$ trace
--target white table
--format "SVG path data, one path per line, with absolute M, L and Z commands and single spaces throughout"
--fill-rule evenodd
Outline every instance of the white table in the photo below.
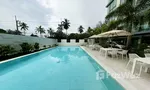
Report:
M 146 64 L 150 64 L 150 58 L 135 58 L 133 62 L 132 71 L 131 71 L 133 75 L 135 69 L 136 63 L 139 62 Z
M 115 48 L 102 48 L 101 47 L 100 52 L 103 51 L 105 52 L 105 58 L 107 58 L 108 51 L 116 50 L 120 51 L 118 50 L 122 50 L 123 49 Z

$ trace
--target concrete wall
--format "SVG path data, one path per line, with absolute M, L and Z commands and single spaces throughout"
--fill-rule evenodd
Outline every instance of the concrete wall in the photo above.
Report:
M 57 43 L 56 39 L 41 38 L 39 37 L 23 36 L 18 35 L 4 34 L 0 34 L 0 44 L 3 45 L 10 45 L 15 48 L 19 50 L 21 49 L 20 45 L 18 45 L 24 42 L 27 42 L 31 44 L 37 43 L 36 42 L 40 44 L 40 48 L 43 48 L 43 45 L 47 45 L 46 46 L 50 45 L 57 44 Z
M 84 40 L 85 39 L 80 39 L 78 43 L 77 43 L 75 39 L 71 39 L 70 42 L 66 42 L 68 41 L 65 39 L 61 39 L 61 42 L 58 42 L 58 45 L 61 46 L 79 46 L 85 43 Z

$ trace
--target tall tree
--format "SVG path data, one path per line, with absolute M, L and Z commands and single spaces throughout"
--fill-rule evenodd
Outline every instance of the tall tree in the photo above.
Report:
M 88 34 L 93 35 L 94 31 L 91 27 L 88 27 L 87 32 Z
M 64 18 L 64 22 L 63 20 L 62 23 L 65 30 L 66 28 L 66 36 L 67 34 L 67 30 L 69 29 L 70 25 L 70 24 L 69 20 L 65 19 Z
M 37 27 L 36 26 L 36 31 L 41 34 L 40 35 L 42 38 L 42 34 L 45 33 L 45 29 L 41 26 Z
M 108 30 L 108 25 L 105 23 L 104 22 L 101 26 L 101 32 L 107 32 Z
M 53 38 L 54 32 L 55 31 L 51 28 L 50 27 L 47 31 L 51 38 L 52 36 Z
M 22 22 L 20 22 L 19 25 L 20 29 L 23 30 L 24 34 L 24 36 L 29 27 L 26 23 Z
M 83 29 L 84 29 L 82 25 L 80 26 L 79 26 L 78 30 L 80 34 L 83 33 Z
M 58 24 L 57 31 L 63 31 L 63 27 L 62 23 L 60 24 Z
M 57 30 L 55 34 L 55 37 L 59 39 L 61 39 L 65 37 L 66 37 L 64 33 L 63 32 L 63 27 L 62 23 L 60 24 L 58 24 Z

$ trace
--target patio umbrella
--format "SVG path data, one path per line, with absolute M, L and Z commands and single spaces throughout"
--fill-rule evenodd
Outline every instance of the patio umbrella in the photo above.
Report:
M 91 38 L 89 39 L 99 38 L 99 36 L 98 35 L 94 35 L 88 38 Z
M 109 37 L 122 36 L 130 36 L 131 34 L 131 33 L 125 30 L 110 30 L 112 31 L 105 32 L 98 35 L 98 36 L 105 37 Z
M 112 30 L 110 31 L 99 34 L 99 36 L 104 37 L 109 37 L 110 42 L 111 41 L 111 37 L 122 36 L 127 36 L 127 45 L 126 45 L 127 47 L 130 41 L 130 39 L 131 33 L 125 30 Z

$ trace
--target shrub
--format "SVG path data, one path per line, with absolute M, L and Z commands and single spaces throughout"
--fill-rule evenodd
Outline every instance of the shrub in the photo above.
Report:
M 51 46 L 54 47 L 58 46 L 58 44 L 54 44 L 54 45 Z
M 27 53 L 33 50 L 33 46 L 32 45 L 25 42 L 21 44 L 20 45 L 22 49 L 21 51 L 24 53 Z
M 49 49 L 50 48 L 53 46 L 49 45 Z
M 15 51 L 16 50 L 9 45 L 0 45 L 0 56 L 7 56 L 13 54 Z
M 44 48 L 46 48 L 46 45 L 43 45 Z
M 34 49 L 37 50 L 39 50 L 39 43 L 35 43 L 34 45 Z
M 0 33 L 5 33 L 7 32 L 3 29 L 0 29 Z
M 58 44 L 53 44 L 56 46 L 58 46 Z
M 144 53 L 144 49 L 145 49 L 149 46 L 145 43 L 141 43 L 143 44 L 140 44 L 138 50 L 137 48 L 136 52 L 140 57 L 144 57 L 145 56 Z

